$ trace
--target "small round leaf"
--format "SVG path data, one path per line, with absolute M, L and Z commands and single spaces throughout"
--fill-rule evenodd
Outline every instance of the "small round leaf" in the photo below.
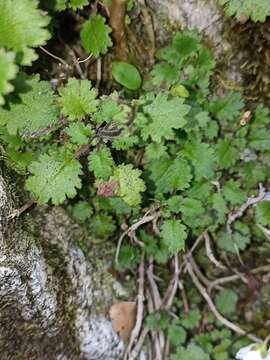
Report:
M 136 68 L 132 65 L 128 63 L 119 61 L 115 62 L 113 62 L 112 67 L 112 74 L 114 78 L 116 81 L 130 90 L 137 90 L 141 85 L 141 78 L 140 74 Z

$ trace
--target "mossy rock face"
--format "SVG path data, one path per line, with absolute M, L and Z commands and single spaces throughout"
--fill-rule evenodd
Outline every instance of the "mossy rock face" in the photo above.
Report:
M 93 257 L 91 264 L 77 244 L 82 233 L 63 209 L 59 208 L 40 207 L 14 221 L 8 221 L 8 216 L 12 210 L 12 203 L 4 180 L 0 175 L 0 320 L 0 339 L 1 359 L 28 360 L 58 359 L 73 360 L 81 359 L 110 360 L 122 359 L 124 346 L 118 336 L 113 330 L 110 322 L 107 318 L 107 312 L 113 300 L 113 279 L 106 272 L 106 253 L 102 252 L 104 258 Z

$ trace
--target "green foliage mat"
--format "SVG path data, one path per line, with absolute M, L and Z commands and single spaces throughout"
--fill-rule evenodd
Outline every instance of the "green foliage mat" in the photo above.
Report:
M 0 116 L 0 133 L 1 149 L 6 160 L 25 180 L 25 189 L 37 204 L 65 205 L 78 222 L 83 223 L 94 234 L 105 241 L 119 235 L 121 229 L 131 227 L 126 233 L 133 241 L 118 248 L 116 267 L 118 271 L 132 271 L 138 266 L 142 253 L 166 273 L 166 264 L 176 264 L 178 257 L 182 261 L 198 236 L 207 230 L 216 251 L 232 259 L 241 259 L 249 249 L 265 246 L 262 229 L 270 224 L 269 193 L 263 189 L 267 188 L 270 172 L 270 149 L 269 110 L 261 104 L 246 104 L 240 93 L 227 90 L 221 98 L 212 94 L 210 84 L 215 67 L 215 59 L 196 31 L 177 32 L 170 45 L 157 51 L 155 65 L 147 77 L 142 78 L 135 66 L 122 62 L 114 62 L 112 75 L 121 85 L 114 83 L 116 91 L 103 96 L 89 80 L 71 77 L 55 88 L 37 75 L 18 74 L 21 65 L 30 65 L 37 58 L 36 47 L 44 45 L 51 35 L 47 28 L 50 17 L 38 9 L 38 2 L 34 0 L 0 0 Z M 170 318 L 168 313 L 155 315 L 147 319 L 148 327 L 165 331 L 173 349 L 171 360 L 184 359 L 228 359 L 234 341 L 231 331 L 225 329 L 209 315 L 208 324 L 210 331 L 203 335 L 195 331 L 203 323 L 196 307 L 202 300 L 191 286 L 187 296 L 192 300 L 192 308 L 186 317 Z M 81 26 L 81 43 L 86 52 L 97 58 L 112 46 L 111 30 L 103 16 L 95 14 Z M 222 289 L 215 297 L 216 307 L 221 313 L 234 319 L 239 296 L 231 289 Z M 255 20 L 264 20 L 268 10 L 249 9 L 249 2 L 240 1 L 237 8 L 234 1 L 222 0 L 228 14 L 245 14 Z M 54 11 L 83 8 L 89 1 L 58 1 Z M 175 312 L 183 311 L 184 302 L 175 302 Z M 250 203 L 250 198 L 258 195 L 260 185 L 260 197 L 257 202 Z M 199 261 L 205 265 L 205 256 Z M 242 204 L 248 205 L 241 211 Z

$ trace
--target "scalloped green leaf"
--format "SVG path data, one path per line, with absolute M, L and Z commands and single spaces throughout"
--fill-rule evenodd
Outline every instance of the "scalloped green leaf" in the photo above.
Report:
M 60 98 L 59 100 L 61 108 L 62 113 L 66 116 L 71 120 L 81 120 L 87 115 L 96 111 L 99 102 L 100 101 L 96 99 L 97 95 L 97 90 L 93 88 L 90 81 L 86 80 L 79 80 L 71 77 L 68 81 L 67 85 L 59 90 Z
M 17 53 L 18 62 L 22 65 L 31 65 L 32 62 L 37 59 L 37 55 L 33 49 L 42 45 L 45 45 L 47 41 L 51 36 L 49 32 L 46 28 L 50 21 L 50 18 L 46 15 L 42 14 L 38 7 L 38 0 L 0 0 L 0 47 L 3 47 L 12 50 Z
M 67 149 L 58 149 L 52 151 L 48 154 L 41 154 L 37 161 L 32 162 L 29 167 L 29 171 L 31 175 L 26 181 L 26 189 L 31 192 L 39 204 L 44 204 L 51 200 L 54 205 L 58 205 L 64 202 L 66 198 L 72 198 L 77 194 L 77 189 L 81 188 L 81 181 L 80 177 L 81 173 L 81 165 Z
M 90 19 L 84 23 L 80 34 L 83 47 L 85 48 L 85 50 L 97 58 L 101 54 L 106 54 L 108 48 L 112 46 L 112 41 L 110 37 L 111 29 L 108 25 L 105 24 L 105 18 L 99 15 L 93 15 Z
M 15 135 L 18 133 L 24 137 L 33 137 L 37 138 L 51 131 L 56 126 L 58 119 L 59 111 L 54 102 L 54 94 L 49 82 L 45 81 L 39 81 L 39 76 L 36 76 L 27 81 L 28 91 L 20 93 L 20 103 L 9 103 L 10 109 L 8 110 L 4 109 L 0 109 L 0 124 L 6 124 L 8 131 L 10 135 Z
M 3 95 L 5 95 L 9 93 L 13 90 L 13 86 L 10 82 L 10 80 L 14 79 L 16 75 L 18 69 L 14 62 L 15 58 L 15 54 L 12 52 L 7 52 L 3 49 L 0 49 L 0 105 L 3 105 L 5 101 Z

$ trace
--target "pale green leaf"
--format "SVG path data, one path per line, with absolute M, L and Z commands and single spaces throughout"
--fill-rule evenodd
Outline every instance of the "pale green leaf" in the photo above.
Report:
M 105 24 L 105 18 L 99 15 L 93 15 L 90 19 L 84 23 L 81 32 L 81 38 L 82 44 L 86 51 L 93 55 L 93 56 L 97 57 L 101 54 L 105 54 L 110 46 L 112 46 L 112 42 L 110 37 L 111 29 L 108 25 Z
M 49 152 L 49 154 L 42 154 L 37 161 L 32 162 L 29 167 L 29 171 L 31 175 L 26 181 L 26 189 L 31 192 L 39 204 L 44 204 L 51 200 L 54 205 L 57 205 L 63 203 L 67 197 L 72 198 L 76 195 L 77 189 L 81 188 L 81 181 L 80 177 L 81 171 L 81 164 L 73 157 L 74 156 L 65 149 L 60 149 Z
M 179 325 L 178 321 L 175 321 L 169 326 L 168 331 L 168 336 L 169 340 L 172 345 L 177 346 L 186 342 L 187 334 L 185 330 L 182 326 Z
M 138 139 L 139 140 L 137 136 L 132 134 L 128 128 L 127 128 L 123 130 L 122 130 L 119 136 L 115 137 L 112 142 L 112 147 L 117 150 L 127 150 L 133 147 L 134 147 L 134 145 L 138 143 Z
M 7 125 L 8 132 L 12 135 L 16 135 L 18 132 L 21 136 L 28 137 L 32 137 L 30 136 L 38 137 L 42 135 L 44 130 L 48 129 L 47 133 L 56 125 L 59 113 L 57 108 L 54 103 L 54 96 L 49 82 L 43 81 L 39 81 L 39 77 L 37 76 L 26 82 L 30 89 L 27 91 L 20 94 L 20 98 L 21 102 L 19 103 L 10 104 L 10 110 L 0 109 L 0 123 Z
M 197 180 L 204 178 L 208 179 L 214 177 L 214 171 L 216 167 L 216 156 L 214 151 L 212 147 L 205 143 L 203 143 L 198 140 L 194 140 L 186 143 L 183 150 L 181 152 L 186 158 L 190 160 L 194 168 L 194 170 Z
M 234 165 L 238 159 L 239 157 L 238 151 L 233 145 L 233 143 L 232 139 L 222 139 L 218 142 L 217 147 L 217 152 L 218 164 L 220 168 L 228 169 Z
M 163 93 L 159 93 L 151 104 L 144 107 L 144 112 L 149 116 L 150 120 L 144 127 L 142 131 L 142 134 L 145 140 L 150 136 L 154 141 L 159 142 L 164 138 L 167 139 L 171 139 L 174 137 L 174 133 L 173 129 L 178 129 L 183 128 L 186 123 L 185 115 L 189 112 L 190 106 L 184 104 L 183 99 L 177 98 L 169 99 L 167 94 Z
M 65 130 L 65 131 L 69 137 L 70 136 L 72 142 L 79 145 L 83 145 L 88 143 L 93 132 L 90 126 L 88 125 L 86 125 L 80 122 L 73 122 L 75 123 L 71 123 Z
M 242 21 L 243 17 L 250 18 L 255 22 L 259 21 L 261 22 L 265 22 L 267 16 L 270 16 L 270 2 L 267 0 L 257 0 L 255 3 L 254 0 L 218 0 L 220 4 L 224 6 L 226 14 L 230 16 L 235 16 Z
M 132 165 L 128 164 L 129 165 L 121 165 L 115 168 L 113 178 L 114 180 L 118 181 L 119 185 L 119 189 L 118 194 L 128 205 L 132 206 L 136 206 L 140 204 L 141 200 L 141 192 L 144 192 L 146 188 L 143 180 L 140 179 L 141 171 L 138 169 L 133 169 Z
M 100 124 L 105 123 L 124 124 L 127 122 L 130 109 L 127 105 L 119 103 L 118 94 L 114 92 L 109 96 L 103 96 L 100 101 L 97 111 L 93 114 L 92 119 L 95 123 Z
M 166 146 L 160 143 L 152 143 L 148 145 L 147 144 L 145 152 L 145 156 L 148 161 L 152 160 L 159 159 L 164 156 L 166 156 L 166 150 L 167 150 Z
M 162 63 L 160 64 L 156 64 L 151 72 L 151 82 L 152 82 L 154 86 L 165 86 L 169 87 L 169 85 L 173 84 L 179 80 L 179 73 L 178 69 L 174 66 L 170 64 L 166 63 Z
M 94 172 L 96 178 L 99 179 L 107 180 L 112 174 L 114 165 L 114 161 L 108 148 L 104 146 L 104 147 L 95 150 L 90 154 L 88 158 L 89 162 L 89 169 Z
M 180 222 L 182 221 L 176 220 L 165 220 L 161 227 L 161 237 L 163 244 L 167 247 L 171 254 L 175 254 L 179 252 L 180 251 L 185 249 L 185 241 L 187 237 L 187 233 L 185 225 Z
M 67 85 L 59 90 L 60 98 L 59 100 L 61 105 L 62 113 L 66 116 L 71 120 L 82 119 L 88 114 L 95 112 L 97 108 L 98 103 L 97 96 L 97 90 L 91 87 L 90 81 L 86 80 L 79 80 L 71 77 L 68 81 Z
M 116 228 L 115 221 L 114 221 L 112 216 L 111 215 L 103 214 L 96 214 L 95 216 L 91 217 L 90 227 L 93 234 L 98 237 L 103 238 L 107 238 L 113 234 Z
M 226 202 L 223 197 L 220 193 L 214 193 L 212 197 L 212 208 L 216 210 L 217 218 L 217 222 L 220 224 L 224 223 L 226 218 L 226 214 L 228 213 L 228 209 L 226 203 Z
M 32 61 L 37 60 L 37 55 L 33 49 L 39 46 L 45 45 L 51 34 L 44 28 L 50 23 L 50 18 L 42 13 L 38 8 L 38 0 L 0 0 L 0 48 L 3 47 L 12 50 L 17 53 L 18 57 L 19 63 L 23 65 L 31 65 Z
M 213 101 L 209 104 L 209 111 L 215 115 L 219 120 L 227 120 L 231 121 L 236 119 L 240 122 L 240 112 L 243 108 L 244 107 L 244 103 L 242 99 L 240 94 L 236 92 L 231 92 L 223 99 L 222 99 L 215 97 Z
M 250 132 L 249 137 L 250 143 L 249 143 L 251 148 L 256 150 L 261 151 L 270 150 L 270 137 L 269 130 L 265 128 L 255 128 Z
M 67 8 L 71 8 L 74 10 L 78 9 L 82 9 L 84 6 L 89 5 L 89 0 L 56 0 L 56 10 L 60 10 L 58 11 L 64 10 Z
M 218 238 L 218 246 L 222 249 L 228 252 L 235 253 L 237 254 L 240 251 L 242 251 L 246 249 L 251 240 L 250 237 L 250 231 L 247 225 L 238 221 L 234 226 L 235 230 L 231 235 L 227 232 L 221 233 Z
M 166 193 L 171 193 L 177 190 L 184 190 L 190 186 L 190 182 L 192 178 L 191 169 L 186 160 L 180 157 L 178 157 L 174 160 L 165 159 L 162 165 L 160 159 L 151 162 L 150 167 L 152 173 L 151 177 L 155 184 L 157 192 Z
M 114 61 L 112 64 L 112 74 L 115 80 L 119 83 L 125 87 L 130 90 L 136 90 L 141 87 L 141 82 L 142 82 L 140 74 L 136 67 L 131 64 L 125 62 L 119 61 Z
M 201 201 L 194 199 L 190 198 L 186 198 L 182 200 L 180 204 L 180 212 L 182 213 L 183 217 L 183 220 L 185 221 L 184 219 L 187 218 L 195 219 L 200 216 L 204 213 L 204 208 L 201 202 Z
M 199 326 L 202 316 L 201 311 L 200 313 L 199 309 L 191 309 L 189 312 L 181 316 L 180 320 L 183 327 L 187 329 L 192 330 L 197 327 Z
M 13 90 L 13 86 L 10 82 L 10 80 L 14 79 L 16 75 L 18 69 L 14 62 L 15 60 L 15 54 L 12 52 L 7 52 L 2 49 L 0 49 L 0 105 L 4 105 L 4 99 L 3 95 L 5 95 L 9 93 Z

